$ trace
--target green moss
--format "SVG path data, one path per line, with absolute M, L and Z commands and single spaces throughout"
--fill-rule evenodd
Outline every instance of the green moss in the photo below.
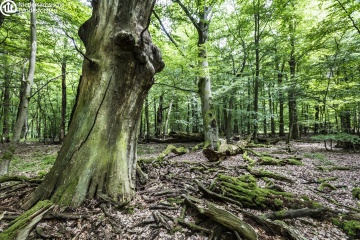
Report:
M 161 152 L 157 158 L 158 161 L 163 161 L 165 157 L 169 155 L 170 153 L 174 153 L 179 155 L 182 154 L 188 153 L 188 150 L 186 148 L 182 147 L 177 148 L 173 145 L 168 145 L 166 149 L 162 152 Z
M 319 191 L 323 191 L 326 187 L 327 188 L 331 190 L 336 190 L 337 188 L 329 183 L 324 182 L 322 183 L 321 183 L 318 189 Z
M 21 230 L 29 224 L 34 216 L 33 215 L 37 212 L 43 209 L 46 209 L 52 206 L 54 204 L 50 201 L 46 200 L 45 201 L 41 201 L 39 202 L 33 207 L 21 215 L 9 224 L 12 225 L 0 234 L 0 239 L 16 239 L 17 236 L 20 230 Z
M 256 179 L 250 174 L 246 174 L 236 178 L 224 175 L 219 175 L 217 179 L 217 186 L 220 186 L 222 193 L 227 196 L 241 202 L 245 207 L 256 208 L 264 209 L 268 207 L 272 209 L 278 209 L 283 206 L 283 202 L 281 198 L 286 196 L 288 197 L 292 197 L 292 194 L 284 192 L 278 192 L 274 190 L 267 189 L 258 187 Z
M 360 200 L 360 188 L 354 188 L 352 191 L 352 196 L 355 200 L 356 199 Z
M 249 162 L 250 167 L 251 166 L 255 165 L 256 161 L 252 159 L 249 157 L 248 156 L 247 151 L 244 151 L 243 155 L 242 156 L 245 161 Z
M 292 165 L 296 165 L 301 166 L 304 164 L 299 160 L 295 159 L 287 159 L 288 163 Z
M 267 156 L 262 156 L 260 159 L 261 163 L 260 161 L 260 164 L 265 165 L 280 165 L 280 161 L 277 160 L 271 157 Z
M 341 219 L 333 219 L 332 221 L 334 225 L 336 225 L 342 228 L 347 234 L 350 238 L 351 239 L 356 238 L 354 239 L 359 239 L 360 235 L 360 222 L 356 220 L 344 221 L 339 220 Z
M 360 222 L 355 220 L 350 220 L 352 221 L 344 221 L 342 224 L 342 228 L 346 231 L 348 235 L 352 237 L 359 236 L 360 236 Z

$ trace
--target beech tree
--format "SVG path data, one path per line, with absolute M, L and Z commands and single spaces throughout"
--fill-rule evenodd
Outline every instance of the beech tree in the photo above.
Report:
M 174 2 L 178 3 L 181 8 L 197 30 L 198 36 L 198 78 L 197 82 L 198 86 L 198 91 L 201 101 L 203 122 L 204 136 L 205 137 L 204 148 L 208 148 L 217 150 L 219 146 L 218 129 L 218 124 L 216 118 L 216 113 L 212 101 L 211 82 L 210 78 L 209 63 L 207 57 L 207 50 L 206 45 L 208 38 L 212 11 L 216 1 L 197 1 L 195 11 L 191 10 L 187 7 L 179 0 L 174 0 Z
M 23 72 L 23 74 L 21 86 L 20 101 L 18 114 L 14 128 L 10 146 L 5 152 L 0 161 L 0 176 L 8 174 L 9 170 L 10 161 L 12 160 L 16 147 L 17 143 L 19 142 L 22 130 L 28 115 L 29 104 L 31 93 L 31 88 L 34 83 L 34 77 L 35 71 L 37 42 L 36 31 L 36 9 L 35 0 L 31 0 L 31 4 L 32 10 L 30 14 L 31 23 L 30 24 L 31 39 L 30 43 L 31 45 L 30 49 L 29 66 L 27 78 Z
M 79 206 L 85 198 L 91 198 L 104 193 L 118 202 L 127 202 L 133 197 L 135 190 L 136 158 L 136 141 L 142 105 L 153 82 L 154 74 L 161 71 L 164 66 L 159 49 L 152 43 L 148 28 L 151 13 L 154 6 L 154 1 L 117 0 L 111 1 L 99 0 L 92 2 L 93 11 L 91 17 L 79 28 L 79 34 L 86 48 L 77 99 L 68 133 L 54 165 L 42 183 L 25 201 L 23 207 L 28 209 L 41 199 L 51 199 L 54 203 L 64 206 Z

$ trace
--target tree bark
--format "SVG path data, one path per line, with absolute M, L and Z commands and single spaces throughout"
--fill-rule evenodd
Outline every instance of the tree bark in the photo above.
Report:
M 217 150 L 219 146 L 218 129 L 218 124 L 216 118 L 216 113 L 212 101 L 211 83 L 210 78 L 209 65 L 207 57 L 207 50 L 205 44 L 208 39 L 209 28 L 211 19 L 212 6 L 208 6 L 205 2 L 197 1 L 198 12 L 196 20 L 189 10 L 180 0 L 175 0 L 183 10 L 187 16 L 191 21 L 196 29 L 198 33 L 198 72 L 199 70 L 198 79 L 198 90 L 201 101 L 203 123 L 204 137 L 205 137 L 204 148 L 209 148 L 213 150 Z M 212 4 L 216 3 L 214 1 Z
M 10 77 L 8 71 L 7 60 L 8 56 L 6 54 L 4 57 L 4 66 L 5 64 L 4 71 L 4 86 L 3 105 L 3 123 L 2 140 L 1 138 L 2 143 L 6 143 L 10 141 L 10 135 L 9 137 L 10 129 L 9 119 L 10 115 Z
M 10 162 L 12 159 L 18 142 L 19 142 L 22 131 L 23 126 L 27 118 L 28 114 L 28 109 L 31 93 L 31 88 L 34 82 L 35 67 L 36 61 L 37 40 L 36 35 L 36 17 L 35 0 L 31 0 L 31 6 L 32 8 L 30 14 L 30 31 L 31 39 L 30 56 L 30 60 L 27 79 L 23 77 L 23 81 L 22 86 L 24 86 L 19 105 L 19 110 L 13 132 L 13 137 L 12 135 L 10 146 L 5 152 L 0 162 L 0 176 L 8 174 Z
M 66 125 L 66 109 L 67 103 L 66 84 L 66 64 L 67 64 L 66 60 L 66 56 L 64 56 L 63 59 L 61 67 L 62 77 L 62 100 L 61 115 L 60 134 L 60 142 L 63 142 L 65 137 Z M 67 42 L 65 38 L 64 43 L 64 51 L 66 48 Z
M 92 1 L 93 11 L 91 18 L 80 27 L 79 34 L 86 47 L 86 56 L 83 63 L 82 79 L 79 88 L 79 95 L 75 107 L 73 118 L 63 145 L 53 166 L 42 183 L 24 202 L 23 208 L 27 209 L 41 199 L 51 199 L 56 205 L 77 207 L 82 204 L 85 198 L 93 198 L 103 194 L 118 202 L 123 203 L 131 200 L 135 193 L 136 159 L 136 146 L 139 121 L 142 105 L 153 82 L 154 74 L 161 71 L 164 66 L 159 49 L 152 43 L 150 35 L 147 30 L 154 1 L 117 0 L 111 1 L 99 0 Z

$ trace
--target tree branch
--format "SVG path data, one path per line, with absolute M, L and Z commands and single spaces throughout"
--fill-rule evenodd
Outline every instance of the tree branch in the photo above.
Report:
M 95 61 L 86 56 L 77 46 L 75 41 L 73 37 L 72 37 L 63 29 L 64 32 L 67 37 L 71 39 L 76 50 L 78 52 L 86 59 L 90 62 L 92 63 L 96 62 Z
M 347 11 L 345 7 L 340 1 L 341 0 L 336 0 L 339 4 L 343 10 L 344 10 L 348 17 L 351 21 L 353 25 L 360 35 L 360 29 L 356 24 L 355 20 L 351 17 L 351 14 Z
M 176 42 L 172 37 L 168 31 L 167 31 L 160 18 L 157 14 L 156 11 L 153 10 L 153 13 L 156 19 L 158 20 L 161 27 L 164 32 L 169 39 L 176 47 L 177 48 L 179 48 L 179 46 Z
M 194 93 L 198 93 L 197 91 L 189 89 L 185 89 L 180 87 L 170 85 L 162 83 L 156 83 L 155 81 L 154 85 L 155 84 L 168 87 L 173 88 L 177 90 L 188 92 Z
M 30 97 L 30 99 L 33 97 L 39 92 L 46 86 L 51 82 L 54 80 L 55 80 L 63 76 L 64 75 L 60 75 L 58 76 L 53 78 L 49 80 L 42 86 L 33 93 Z
M 183 10 L 188 17 L 191 21 L 197 30 L 202 31 L 203 31 L 203 30 L 196 21 L 193 17 L 190 12 L 185 5 L 181 2 L 179 1 L 181 0 L 172 0 L 175 2 L 179 4 L 179 5 Z

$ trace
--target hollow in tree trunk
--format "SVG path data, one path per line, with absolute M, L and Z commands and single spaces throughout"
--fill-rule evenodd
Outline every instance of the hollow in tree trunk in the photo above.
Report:
M 154 4 L 152 1 L 118 0 L 108 1 L 104 0 L 92 1 L 93 11 L 91 18 L 80 27 L 79 34 L 86 47 L 86 53 L 83 65 L 82 76 L 79 88 L 79 95 L 76 103 L 72 120 L 63 145 L 59 153 L 54 165 L 41 184 L 26 200 L 23 205 L 25 209 L 30 207 L 40 200 L 45 199 L 50 199 L 58 205 L 77 207 L 87 198 L 94 198 L 100 194 L 104 194 L 121 203 L 131 200 L 135 192 L 136 154 L 137 133 L 142 105 L 153 82 L 154 74 L 162 70 L 164 66 L 160 53 L 157 47 L 153 45 L 147 29 Z

